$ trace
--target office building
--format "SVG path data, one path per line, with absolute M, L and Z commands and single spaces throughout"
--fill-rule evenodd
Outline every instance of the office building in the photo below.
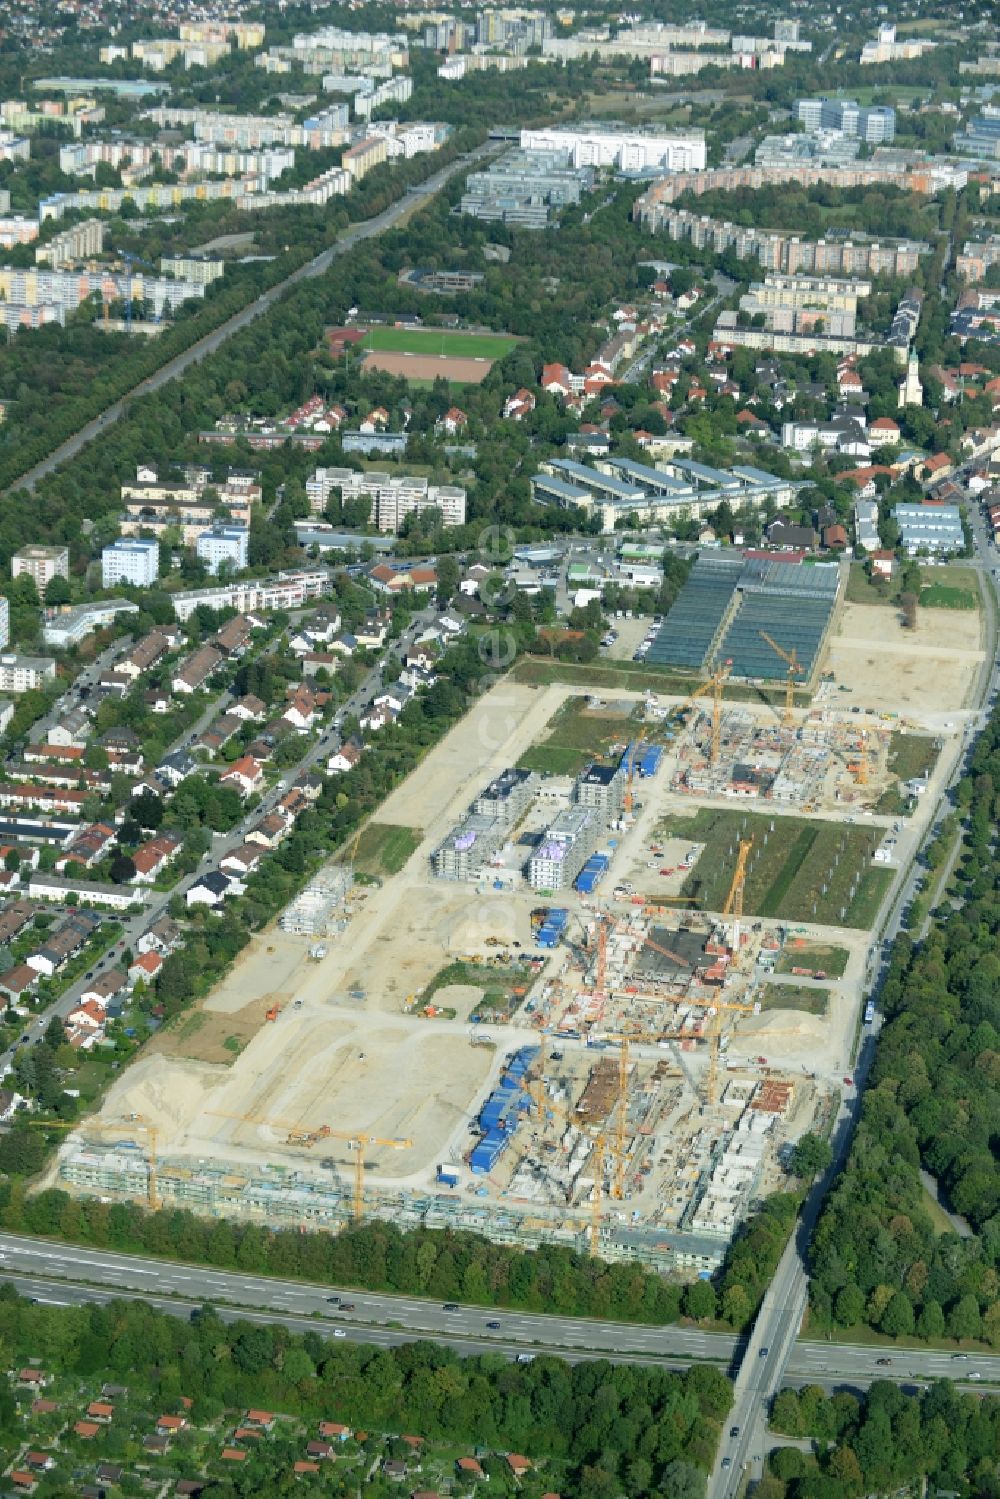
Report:
M 868 144 L 884 144 L 894 140 L 896 122 L 894 109 L 888 106 L 860 107 L 855 101 L 819 98 L 797 100 L 794 107 L 794 117 L 803 123 L 809 133 L 824 130 L 838 131 L 849 137 L 857 138 Z
M 217 524 L 197 536 L 195 547 L 197 556 L 205 562 L 209 572 L 215 577 L 225 563 L 233 571 L 241 571 L 247 567 L 249 531 L 247 527 Z
M 32 578 L 40 597 L 44 595 L 45 589 L 52 578 L 59 576 L 69 579 L 69 547 L 29 544 L 13 554 L 11 560 L 12 579 L 24 575 Z
M 120 538 L 102 550 L 102 583 L 105 588 L 125 583 L 138 587 L 148 587 L 155 583 L 159 575 L 159 542 L 155 539 L 128 536 Z
M 706 165 L 706 145 L 703 131 L 685 131 L 666 134 L 594 124 L 588 125 L 526 129 L 521 130 L 520 143 L 522 150 L 536 152 L 566 152 L 571 167 L 612 168 L 622 172 L 639 173 L 652 170 L 675 171 L 703 170 Z
M 495 221 L 526 228 L 545 228 L 556 210 L 579 203 L 583 192 L 593 189 L 595 173 L 593 167 L 574 167 L 568 149 L 528 150 L 514 148 L 500 156 L 485 170 L 469 173 L 460 205 L 461 213 L 489 221 Z
M 124 599 L 111 599 L 84 604 L 61 610 L 43 624 L 42 636 L 45 644 L 62 649 L 68 649 L 78 645 L 91 634 L 114 623 L 119 614 L 138 614 L 138 605 Z

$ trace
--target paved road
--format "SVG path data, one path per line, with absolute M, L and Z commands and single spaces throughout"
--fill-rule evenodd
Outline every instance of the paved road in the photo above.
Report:
M 652 1361 L 676 1368 L 707 1361 L 727 1370 L 738 1349 L 737 1339 L 682 1326 L 655 1327 L 462 1306 L 450 1313 L 438 1302 L 420 1298 L 390 1296 L 160 1261 L 8 1234 L 0 1236 L 0 1277 L 35 1299 L 54 1304 L 103 1302 L 118 1296 L 141 1299 L 181 1317 L 210 1301 L 226 1317 L 266 1321 L 388 1347 L 430 1336 L 464 1353 L 494 1351 L 512 1357 L 529 1352 L 551 1352 L 569 1360 L 605 1358 L 615 1362 Z M 878 1348 L 821 1342 L 800 1342 L 790 1348 L 782 1383 L 862 1387 L 877 1379 L 919 1380 L 948 1377 L 967 1382 L 1000 1383 L 1000 1359 L 988 1355 L 957 1359 L 945 1353 L 892 1349 L 890 1365 L 877 1364 L 886 1355 Z M 761 1360 L 759 1343 L 745 1364 L 751 1377 L 743 1382 L 757 1388 L 765 1386 L 782 1359 L 775 1344 Z M 793 1342 L 797 1320 L 786 1307 L 783 1332 Z M 344 1312 L 334 1297 L 348 1304 Z
M 738 1433 L 721 1443 L 709 1487 L 709 1499 L 734 1499 L 746 1473 L 759 1479 L 765 1447 L 768 1405 L 785 1381 L 786 1371 L 801 1373 L 799 1350 L 793 1362 L 792 1351 L 808 1299 L 807 1247 L 825 1196 L 846 1156 L 860 1112 L 862 1093 L 874 1058 L 877 1030 L 863 1035 L 854 1071 L 857 1088 L 843 1099 L 831 1139 L 835 1156 L 829 1172 L 810 1192 L 798 1224 L 766 1294 L 738 1370 L 730 1430 Z M 995 550 L 987 539 L 981 516 L 973 502 L 969 514 L 978 565 L 984 574 L 989 642 L 973 700 L 980 706 L 980 725 L 1000 686 L 1000 669 L 994 645 L 998 575 Z M 905 924 L 907 909 L 923 876 L 918 853 L 891 894 L 880 941 L 872 951 L 872 994 L 876 996 L 885 978 L 893 940 Z M 925 845 L 935 837 L 952 806 L 952 788 L 964 772 L 974 744 L 974 732 L 967 732 L 948 778 L 939 791 L 937 809 L 923 841 Z M 957 1363 L 944 1354 L 901 1353 L 902 1378 L 954 1377 Z M 818 1382 L 827 1383 L 839 1378 L 839 1354 L 831 1344 L 822 1346 L 820 1358 L 812 1352 Z M 894 1355 L 892 1365 L 877 1365 L 874 1360 L 883 1355 L 867 1349 L 868 1382 L 875 1377 L 901 1377 Z M 960 1361 L 958 1369 L 987 1377 L 994 1364 L 978 1360 L 976 1364 Z M 855 1354 L 855 1379 L 865 1367 Z
M 393 227 L 406 214 L 421 206 L 434 197 L 451 177 L 465 170 L 478 159 L 497 150 L 497 143 L 486 143 L 470 153 L 448 164 L 418 186 L 408 191 L 379 215 L 349 227 L 334 244 L 270 289 L 215 330 L 175 357 L 59 446 L 54 452 L 19 479 L 10 487 L 33 489 L 38 480 L 81 451 L 83 447 L 121 417 L 135 398 L 150 394 L 217 349 L 227 340 L 273 307 L 288 289 L 300 281 L 322 275 L 337 257 L 347 253 L 362 241 L 377 237 Z
M 189 887 L 244 842 L 250 826 L 271 812 L 296 778 L 327 758 L 340 746 L 340 735 L 332 725 L 311 743 L 296 766 L 284 773 L 253 810 L 248 812 L 232 830 L 214 838 L 198 869 L 182 878 L 167 892 L 151 891 L 149 900 L 138 914 L 121 914 L 122 934 L 117 944 L 89 970 L 66 989 L 47 1008 L 25 1021 L 20 1039 L 0 1055 L 0 1078 L 8 1074 L 18 1048 L 38 1044 L 52 1018 L 65 1019 L 95 977 L 118 963 L 126 947 L 134 951 L 139 936 L 164 914 L 173 896 L 184 896 Z M 406 631 L 390 646 L 338 712 L 357 716 L 381 685 L 383 669 L 394 681 L 402 655 L 436 614 L 433 607 L 416 612 Z M 78 702 L 80 686 L 92 686 L 115 652 L 124 650 L 127 643 L 118 642 L 81 675 L 50 716 L 55 722 L 73 702 Z M 224 711 L 232 696 L 224 691 L 170 749 L 187 748 L 217 714 Z

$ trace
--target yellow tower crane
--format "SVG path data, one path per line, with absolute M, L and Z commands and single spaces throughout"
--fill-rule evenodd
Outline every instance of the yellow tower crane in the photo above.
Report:
M 733 663 L 731 659 L 715 667 L 707 680 L 693 692 L 682 706 L 681 712 L 689 706 L 694 706 L 700 697 L 712 693 L 712 703 L 711 720 L 712 726 L 710 763 L 714 766 L 718 764 L 721 752 L 721 724 L 723 693 L 723 687 L 731 672 Z
M 781 724 L 786 727 L 792 725 L 794 718 L 794 701 L 796 686 L 796 678 L 804 675 L 804 668 L 799 661 L 794 646 L 790 651 L 786 651 L 766 631 L 758 631 L 761 637 L 786 664 L 788 668 L 785 686 L 785 701 Z
M 349 1149 L 354 1153 L 354 1176 L 352 1206 L 352 1221 L 357 1225 L 364 1219 L 364 1198 L 365 1146 L 371 1146 L 400 1150 L 411 1148 L 414 1142 L 408 1138 L 382 1138 L 359 1131 L 347 1131 L 335 1130 L 325 1124 L 313 1127 L 266 1117 L 220 1111 L 207 1111 L 211 1116 L 233 1119 L 241 1122 L 268 1126 L 288 1131 L 285 1144 L 310 1148 L 321 1140 L 332 1139 L 348 1142 Z
M 733 917 L 733 945 L 734 954 L 738 955 L 740 950 L 741 925 L 743 916 L 747 862 L 753 845 L 753 838 L 739 840 L 737 861 L 732 882 L 723 907 L 723 917 Z

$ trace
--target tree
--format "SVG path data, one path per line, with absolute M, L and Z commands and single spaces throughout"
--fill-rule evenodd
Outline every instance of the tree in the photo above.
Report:
M 61 575 L 57 574 L 50 579 L 46 586 L 44 596 L 46 605 L 53 607 L 67 605 L 71 602 L 72 594 L 68 580 Z
M 715 1290 L 708 1281 L 696 1280 L 686 1287 L 682 1303 L 685 1315 L 697 1320 L 704 1320 L 714 1317 L 717 1303 Z
M 899 1337 L 912 1335 L 914 1328 L 914 1316 L 912 1304 L 908 1296 L 903 1291 L 897 1291 L 888 1305 L 881 1321 L 881 1329 L 890 1336 Z
M 437 565 L 438 582 L 437 587 L 437 601 L 442 608 L 450 602 L 458 588 L 460 575 L 457 560 L 452 556 L 446 555 L 439 558 Z
M 810 1180 L 828 1168 L 832 1160 L 832 1151 L 828 1142 L 812 1132 L 806 1132 L 797 1143 L 792 1154 L 792 1169 L 797 1176 Z
M 131 803 L 129 807 L 129 815 L 144 829 L 156 829 L 161 825 L 163 818 L 163 802 L 159 795 L 146 787 Z
M 110 865 L 110 874 L 112 881 L 118 884 L 129 884 L 136 876 L 136 866 L 134 860 L 128 855 L 119 851 L 113 858 Z
M 855 1326 L 863 1321 L 865 1310 L 865 1298 L 859 1287 L 853 1283 L 848 1283 L 838 1292 L 834 1305 L 834 1315 L 838 1324 L 844 1327 Z

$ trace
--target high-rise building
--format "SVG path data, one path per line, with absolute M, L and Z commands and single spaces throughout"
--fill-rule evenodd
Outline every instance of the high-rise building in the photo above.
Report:
M 56 576 L 69 577 L 69 552 L 68 547 L 30 544 L 13 553 L 11 560 L 11 573 L 13 578 L 24 575 L 32 577 L 40 596 L 44 594 L 47 584 Z
M 248 560 L 248 540 L 249 532 L 247 527 L 218 524 L 200 534 L 196 541 L 196 555 L 205 562 L 209 572 L 215 577 L 223 565 L 229 563 L 235 572 L 246 568 Z
M 151 586 L 159 577 L 159 544 L 155 539 L 136 537 L 122 537 L 102 550 L 102 582 L 104 587 L 110 587 L 120 583 L 129 583 L 139 587 Z

